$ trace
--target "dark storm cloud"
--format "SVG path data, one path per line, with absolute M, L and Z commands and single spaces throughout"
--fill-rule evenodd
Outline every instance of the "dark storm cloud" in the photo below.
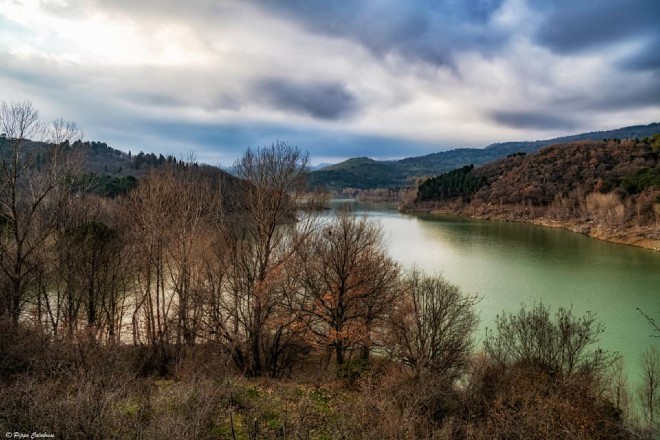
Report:
M 660 104 L 660 89 L 658 88 L 648 90 L 648 93 L 641 95 L 637 95 L 625 96 L 619 95 L 620 99 L 616 100 L 617 96 L 607 97 L 603 97 L 600 99 L 595 99 L 592 104 L 592 111 L 600 111 L 604 113 L 608 111 L 608 110 L 613 112 L 627 110 L 632 111 L 642 109 L 646 107 L 650 109 L 656 107 L 655 115 L 650 120 L 651 123 L 659 120 L 658 116 L 660 113 L 656 110 Z
M 565 129 L 568 130 L 572 129 L 579 125 L 574 120 L 560 116 L 554 113 L 535 111 L 516 111 L 498 110 L 493 112 L 489 115 L 493 121 L 506 126 L 518 129 L 549 130 Z
M 288 80 L 274 78 L 259 81 L 255 91 L 258 96 L 276 109 L 281 109 L 310 116 L 318 119 L 335 120 L 348 116 L 357 109 L 357 100 L 342 84 L 325 82 L 319 83 L 295 83 Z
M 343 0 L 324 2 L 311 2 L 304 0 L 288 0 L 273 2 L 263 0 L 257 3 L 306 27 L 309 32 L 320 33 L 357 42 L 380 56 L 395 54 L 409 60 L 426 62 L 435 65 L 452 65 L 455 52 L 465 49 L 487 51 L 500 46 L 507 39 L 505 35 L 488 28 L 488 21 L 504 0 L 472 0 L 456 2 L 444 2 L 430 0 L 390 1 L 362 1 Z
M 627 87 L 617 90 L 613 90 L 609 93 L 594 97 L 588 101 L 590 109 L 595 111 L 620 110 L 631 110 L 646 106 L 660 105 L 660 79 L 656 76 L 654 80 L 642 86 L 630 85 Z
M 653 39 L 649 39 L 642 47 L 641 49 L 622 60 L 620 64 L 624 69 L 633 70 L 652 70 L 657 72 L 660 68 L 660 32 Z M 660 78 L 657 79 L 660 83 Z
M 580 93 L 571 96 L 553 99 L 546 102 L 547 108 L 554 109 L 556 114 L 567 115 L 571 114 L 576 115 L 586 112 L 593 114 L 631 110 L 660 105 L 660 75 L 649 75 L 634 81 L 618 83 L 612 83 L 605 93 L 599 90 Z
M 559 53 L 573 53 L 585 50 L 598 49 L 614 43 L 635 41 L 642 42 L 656 40 L 660 34 L 660 3 L 656 0 L 610 0 L 588 1 L 560 0 L 550 3 L 539 0 L 531 3 L 544 16 L 535 36 L 537 42 Z

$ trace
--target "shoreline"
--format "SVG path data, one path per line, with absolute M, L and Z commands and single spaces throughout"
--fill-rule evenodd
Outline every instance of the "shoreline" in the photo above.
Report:
M 601 227 L 587 223 L 580 223 L 550 219 L 542 217 L 530 218 L 514 218 L 510 214 L 502 213 L 498 214 L 476 213 L 471 213 L 449 209 L 434 208 L 430 209 L 408 209 L 400 210 L 400 212 L 410 214 L 424 214 L 433 216 L 448 215 L 462 216 L 475 219 L 493 221 L 516 223 L 525 223 L 548 228 L 566 230 L 575 233 L 583 234 L 596 239 L 617 244 L 642 248 L 657 252 L 660 252 L 660 239 L 655 239 L 646 237 L 641 233 L 642 227 L 637 226 L 627 227 L 625 231 L 606 228 Z

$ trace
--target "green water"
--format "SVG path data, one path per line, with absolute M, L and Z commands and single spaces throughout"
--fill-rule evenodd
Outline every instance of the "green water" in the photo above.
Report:
M 493 328 L 497 314 L 503 311 L 517 311 L 523 302 L 529 306 L 541 301 L 555 310 L 558 306 L 571 307 L 577 315 L 592 310 L 606 327 L 599 344 L 601 348 L 618 352 L 623 356 L 629 381 L 633 385 L 639 382 L 639 360 L 643 352 L 654 343 L 660 349 L 660 338 L 651 338 L 652 329 L 636 308 L 660 319 L 660 252 L 609 243 L 571 232 L 517 223 L 492 222 L 455 217 L 416 216 L 401 214 L 392 209 L 369 208 L 354 205 L 356 212 L 378 220 L 382 226 L 387 247 L 392 257 L 406 269 L 414 265 L 430 273 L 439 273 L 468 293 L 477 293 L 482 299 L 478 306 L 481 319 L 481 336 L 486 327 Z

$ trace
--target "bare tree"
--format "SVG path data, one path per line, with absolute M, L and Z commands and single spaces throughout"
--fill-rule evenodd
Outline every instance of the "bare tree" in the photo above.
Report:
M 287 305 L 283 302 L 282 287 L 286 280 L 283 270 L 285 264 L 303 244 L 316 224 L 314 210 L 297 210 L 306 190 L 309 158 L 297 148 L 281 141 L 273 145 L 255 150 L 249 149 L 235 165 L 237 175 L 242 179 L 241 196 L 241 209 L 226 223 L 225 234 L 226 253 L 232 269 L 229 275 L 227 294 L 222 296 L 226 317 L 221 334 L 230 348 L 234 361 L 240 369 L 253 376 L 260 375 L 267 370 L 273 375 L 276 368 L 276 355 L 284 349 L 280 346 L 289 338 L 282 338 L 291 328 L 292 322 L 287 319 L 274 318 L 290 315 L 281 310 Z
M 55 266 L 52 270 L 50 286 L 41 290 L 44 306 L 47 312 L 47 318 L 54 334 L 64 327 L 69 338 L 83 325 L 89 336 L 96 338 L 106 335 L 109 342 L 117 342 L 127 298 L 129 279 L 132 272 L 128 256 L 125 229 L 117 224 L 115 212 L 116 202 L 91 195 L 81 195 L 66 202 L 58 211 L 58 227 L 50 246 Z
M 660 355 L 655 347 L 651 346 L 645 353 L 642 358 L 642 373 L 643 381 L 638 391 L 638 395 L 640 399 L 644 419 L 649 438 L 657 438 L 654 436 L 660 434 Z
M 604 330 L 603 324 L 597 322 L 593 313 L 589 312 L 580 317 L 573 316 L 572 311 L 560 307 L 552 320 L 547 306 L 539 304 L 529 311 L 523 306 L 517 314 L 509 313 L 497 316 L 497 334 L 488 331 L 484 343 L 485 352 L 496 362 L 501 365 L 519 364 L 526 365 L 534 365 L 547 369 L 550 374 L 568 376 L 577 373 L 597 374 L 604 371 L 614 360 L 610 354 L 598 348 L 592 348 Z
M 608 375 L 605 380 L 605 395 L 610 402 L 619 410 L 622 417 L 626 417 L 630 412 L 630 401 L 628 381 L 626 377 L 624 365 L 622 357 L 617 357 L 613 363 Z
M 391 323 L 391 337 L 388 346 L 394 355 L 410 368 L 416 378 L 427 372 L 452 380 L 456 378 L 469 366 L 469 358 L 474 343 L 473 335 L 479 320 L 473 308 L 479 299 L 475 296 L 464 295 L 457 286 L 451 284 L 440 276 L 425 276 L 416 268 L 402 280 L 401 297 Z
M 0 236 L 0 267 L 6 279 L 0 302 L 1 314 L 9 317 L 17 324 L 38 270 L 33 263 L 33 258 L 52 232 L 58 206 L 68 197 L 80 168 L 80 159 L 72 153 L 69 142 L 80 138 L 80 133 L 74 124 L 58 119 L 52 126 L 40 123 L 37 111 L 30 102 L 8 103 L 3 102 L 0 108 L 0 129 L 5 135 L 0 141 L 0 217 L 2 221 L 2 230 Z M 46 145 L 38 143 L 46 140 Z
M 174 306 L 174 298 L 171 291 L 166 288 L 166 249 L 171 231 L 170 225 L 171 217 L 170 212 L 173 202 L 175 183 L 172 179 L 166 179 L 153 170 L 152 173 L 143 178 L 136 189 L 130 193 L 124 206 L 124 213 L 131 228 L 130 237 L 136 270 L 135 296 L 132 319 L 134 343 L 147 343 L 153 346 L 164 346 L 169 339 L 170 319 Z
M 57 228 L 52 240 L 51 253 L 53 262 L 50 277 L 50 284 L 40 291 L 53 335 L 60 336 L 63 330 L 68 339 L 72 340 L 79 327 L 79 322 L 82 318 L 85 300 L 84 277 L 82 273 L 83 269 L 85 233 L 85 225 L 91 220 L 93 215 L 86 199 L 82 204 L 79 200 L 70 199 L 58 209 Z M 89 298 L 88 306 L 94 308 L 95 298 Z M 92 312 L 91 321 L 95 321 L 95 312 Z
M 305 321 L 316 336 L 320 345 L 334 349 L 337 365 L 344 362 L 349 351 L 357 347 L 362 348 L 362 357 L 367 358 L 376 326 L 385 318 L 396 296 L 399 267 L 385 253 L 382 247 L 382 233 L 377 224 L 366 218 L 357 218 L 344 212 L 309 239 L 308 245 L 298 254 L 297 263 L 301 269 L 300 278 L 302 292 L 299 302 L 299 310 L 310 318 Z
M 176 296 L 177 334 L 177 343 L 193 344 L 201 329 L 203 304 L 206 300 L 205 269 L 207 262 L 214 258 L 212 246 L 214 235 L 219 233 L 222 218 L 220 207 L 221 202 L 219 188 L 213 186 L 210 179 L 202 173 L 191 156 L 185 166 L 171 167 L 166 173 L 171 173 L 176 185 L 172 188 L 174 195 L 170 209 L 170 238 L 167 248 L 167 269 L 172 289 Z

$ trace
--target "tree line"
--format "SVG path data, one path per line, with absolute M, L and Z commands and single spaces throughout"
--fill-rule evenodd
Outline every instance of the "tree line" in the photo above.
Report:
M 473 175 L 474 165 L 468 165 L 423 181 L 418 187 L 417 199 L 419 202 L 433 200 L 449 200 L 459 198 L 465 202 L 469 202 L 474 193 L 482 187 L 486 182 L 486 178 L 482 176 L 478 177 Z

